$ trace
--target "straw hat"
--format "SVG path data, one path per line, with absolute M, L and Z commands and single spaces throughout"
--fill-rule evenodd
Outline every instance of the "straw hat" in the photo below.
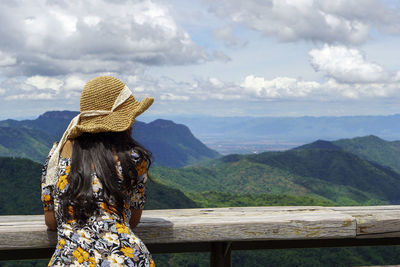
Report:
M 108 114 L 94 116 L 81 116 L 78 123 L 71 131 L 68 138 L 74 138 L 79 136 L 84 132 L 94 133 L 111 131 L 116 132 L 127 130 L 134 122 L 136 117 L 138 116 L 151 106 L 154 100 L 153 98 L 146 98 L 139 102 L 134 98 L 133 94 L 129 91 L 130 95 L 127 99 L 113 110 L 112 110 L 113 106 L 121 92 L 126 86 L 117 78 L 109 76 L 101 76 L 93 79 L 88 82 L 83 89 L 80 100 L 80 111 L 82 115 L 88 112 L 95 111 L 113 111 Z
M 116 78 L 109 76 L 101 76 L 93 79 L 88 82 L 83 89 L 80 101 L 80 113 L 72 119 L 61 139 L 57 144 L 52 153 L 49 159 L 45 181 L 46 185 L 56 184 L 57 178 L 59 158 L 61 149 L 68 139 L 76 138 L 85 132 L 91 133 L 106 132 L 118 132 L 126 130 L 134 123 L 136 117 L 150 107 L 155 99 L 148 97 L 139 102 L 134 97 L 132 93 L 126 85 Z

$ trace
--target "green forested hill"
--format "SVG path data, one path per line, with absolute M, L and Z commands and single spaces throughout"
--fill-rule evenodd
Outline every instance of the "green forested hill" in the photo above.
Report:
M 196 208 L 201 207 L 197 203 L 188 197 L 182 192 L 180 190 L 169 187 L 165 185 L 161 184 L 153 179 L 149 179 L 147 186 L 147 200 L 145 205 L 145 209 L 169 209 L 192 208 Z
M 0 215 L 13 214 L 39 214 L 43 212 L 40 199 L 40 189 L 41 165 L 28 159 L 12 158 L 0 157 Z
M 319 140 L 312 143 L 301 146 L 292 150 L 326 149 L 337 150 L 342 150 L 359 156 L 370 161 L 375 162 L 381 165 L 389 167 L 396 171 L 400 173 L 400 141 L 387 141 L 373 135 L 358 137 L 346 139 L 342 139 L 334 141 Z
M 351 153 L 339 150 L 325 149 L 308 149 L 304 150 L 292 150 L 284 152 L 268 153 L 263 153 L 259 155 L 253 155 L 249 156 L 249 160 L 278 168 L 304 178 L 300 180 L 295 180 L 299 183 L 317 193 L 313 185 L 308 185 L 304 177 L 311 177 L 337 185 L 346 186 L 376 195 L 380 199 L 384 199 L 396 204 L 400 199 L 400 174 L 380 165 L 361 158 Z
M 20 127 L 0 127 L 0 156 L 7 156 L 29 158 L 37 162 L 43 161 L 48 152 L 52 144 L 53 137 L 49 135 L 45 132 L 39 130 Z
M 399 202 L 400 182 L 400 174 L 378 164 L 366 160 L 348 152 L 336 149 L 299 149 L 282 152 L 267 152 L 255 155 L 230 155 L 198 165 L 175 169 L 156 167 L 153 171 L 162 179 L 164 183 L 187 192 L 195 192 L 212 191 L 239 194 L 288 194 L 300 196 L 310 194 L 317 195 L 341 205 L 348 205 L 382 203 L 395 203 Z
M 353 153 L 360 156 L 364 158 L 378 163 L 385 166 L 388 166 L 400 173 L 400 141 L 386 141 L 376 136 L 370 135 L 371 136 L 360 137 L 349 139 L 342 139 L 332 142 L 335 145 L 346 151 Z

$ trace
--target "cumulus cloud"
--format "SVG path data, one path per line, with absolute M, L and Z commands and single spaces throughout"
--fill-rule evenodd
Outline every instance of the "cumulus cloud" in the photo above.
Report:
M 311 59 L 311 63 L 315 70 L 324 72 L 327 76 L 335 79 L 340 82 L 347 83 L 366 83 L 383 82 L 388 80 L 390 76 L 380 65 L 367 61 L 365 57 L 358 49 L 345 47 L 346 46 L 336 46 L 324 45 L 324 47 L 320 49 L 312 49 L 309 53 Z
M 304 97 L 309 95 L 320 88 L 320 84 L 316 82 L 310 81 L 300 81 L 294 78 L 284 77 L 278 77 L 271 80 L 267 80 L 262 77 L 256 77 L 253 75 L 247 75 L 241 85 L 245 91 L 255 95 L 255 96 L 267 98 L 281 98 Z
M 296 1 L 292 0 L 267 0 L 263 1 L 253 0 L 241 1 L 243 0 L 223 0 L 219 1 L 205 0 L 209 5 L 211 11 L 221 17 L 228 17 L 232 22 L 243 24 L 250 28 L 260 32 L 265 35 L 276 37 L 280 41 L 288 42 L 302 40 L 308 40 L 329 43 L 337 43 L 358 44 L 367 40 L 372 27 L 398 33 L 400 28 L 400 13 L 398 9 L 391 9 L 384 5 L 383 1 L 377 0 L 345 0 L 341 1 L 307 0 Z
M 349 99 L 383 98 L 400 95 L 400 81 L 396 82 L 358 83 L 341 83 L 336 80 L 331 78 L 324 82 L 320 82 L 289 77 L 278 77 L 271 79 L 250 74 L 243 78 L 240 82 L 235 83 L 222 80 L 216 77 L 202 78 L 197 78 L 192 81 L 178 81 L 169 77 L 165 77 L 157 78 L 145 75 L 141 76 L 136 76 L 129 85 L 133 90 L 135 94 L 139 93 L 142 97 L 150 95 L 161 101 L 172 101 L 194 103 L 213 100 L 220 101 L 257 101 L 280 100 L 304 100 L 325 101 Z
M 51 89 L 57 92 L 64 83 L 60 80 L 55 78 L 42 76 L 37 75 L 35 76 L 29 77 L 25 82 L 26 84 L 31 85 L 38 89 Z
M 76 75 L 52 77 L 36 75 L 29 77 L 13 77 L 5 79 L 0 83 L 0 87 L 3 91 L 3 99 L 10 101 L 17 100 L 51 100 L 49 99 L 58 100 L 79 99 L 80 94 L 84 84 L 82 78 Z M 84 74 L 81 76 L 87 79 Z
M 64 87 L 67 90 L 78 90 L 78 91 L 82 90 L 82 89 L 86 83 L 82 78 L 76 75 L 69 75 L 71 76 L 67 76 L 65 80 Z
M 400 82 L 361 83 L 341 83 L 332 78 L 322 83 L 314 81 L 303 81 L 298 79 L 287 77 L 279 77 L 269 80 L 262 77 L 257 77 L 253 75 L 247 75 L 241 85 L 245 93 L 242 97 L 264 99 L 302 99 L 324 101 L 351 99 L 383 98 L 387 97 L 400 96 Z
M 354 99 L 362 99 L 400 97 L 400 80 L 388 82 L 373 82 L 343 83 L 331 78 L 324 82 L 320 82 L 290 77 L 277 77 L 270 79 L 260 76 L 249 74 L 238 82 L 231 82 L 222 80 L 216 77 L 201 78 L 197 77 L 189 81 L 181 81 L 167 76 L 157 77 L 151 76 L 144 73 L 133 75 L 119 75 L 111 73 L 123 80 L 132 91 L 136 99 L 140 100 L 149 96 L 154 97 L 160 105 L 167 103 L 178 105 L 198 104 L 213 101 L 236 103 L 235 101 L 262 101 L 278 100 L 323 101 Z M 56 103 L 79 103 L 80 94 L 85 82 L 89 80 L 89 76 L 81 75 L 51 77 L 41 76 L 34 76 L 26 78 L 11 78 L 4 80 L 0 83 L 0 93 L 2 100 L 11 101 L 50 100 Z
M 0 70 L 8 76 L 19 75 L 32 76 L 37 75 L 50 76 L 67 74 L 76 72 L 85 73 L 91 73 L 108 71 L 122 73 L 132 72 L 140 64 L 150 65 L 169 64 L 183 64 L 201 62 L 210 58 L 203 50 L 194 43 L 188 33 L 176 23 L 167 7 L 149 0 L 139 1 L 115 1 L 97 0 L 75 1 L 51 1 L 41 0 L 37 1 L 22 0 L 1 2 L 0 13 L 0 66 L 8 66 Z

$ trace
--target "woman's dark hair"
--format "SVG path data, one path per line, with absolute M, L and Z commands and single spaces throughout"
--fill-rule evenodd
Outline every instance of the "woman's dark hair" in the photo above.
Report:
M 143 147 L 131 137 L 131 130 L 120 132 L 84 133 L 80 136 L 74 139 L 70 173 L 68 177 L 68 187 L 65 193 L 60 197 L 61 201 L 61 209 L 63 212 L 63 220 L 75 219 L 81 225 L 87 222 L 88 218 L 93 215 L 99 214 L 99 210 L 98 201 L 103 202 L 114 211 L 122 218 L 124 207 L 124 202 L 128 194 L 137 183 L 137 177 L 136 164 L 131 155 L 132 148 L 138 152 L 140 161 L 147 160 L 150 164 L 151 153 Z M 103 191 L 103 199 L 94 199 L 92 187 L 92 173 L 95 172 L 102 185 Z M 117 156 L 122 168 L 123 179 L 119 179 L 116 168 L 116 162 L 114 158 L 114 154 Z

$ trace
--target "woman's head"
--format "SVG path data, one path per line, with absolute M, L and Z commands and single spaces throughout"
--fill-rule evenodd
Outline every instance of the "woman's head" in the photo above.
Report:
M 55 184 L 57 180 L 58 159 L 62 148 L 68 139 L 76 138 L 85 133 L 120 132 L 126 131 L 134 122 L 136 117 L 150 107 L 155 99 L 148 97 L 139 102 L 135 98 L 127 86 L 115 77 L 107 76 L 101 76 L 93 79 L 88 82 L 83 89 L 80 102 L 80 113 L 76 117 L 72 119 L 68 127 L 64 133 L 58 145 L 49 161 L 45 184 L 48 185 Z

